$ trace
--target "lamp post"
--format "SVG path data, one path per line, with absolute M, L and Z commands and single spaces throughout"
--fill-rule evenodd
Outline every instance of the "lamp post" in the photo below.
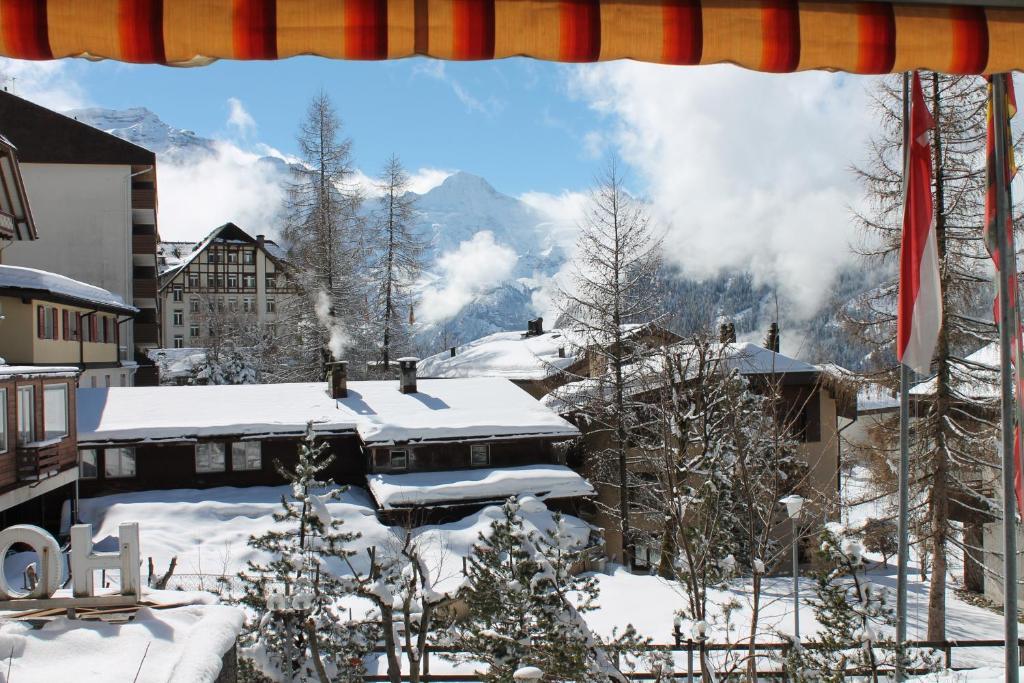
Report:
M 799 611 L 800 607 L 799 594 L 799 575 L 798 522 L 806 499 L 793 493 L 779 501 L 786 506 L 787 513 L 792 523 L 792 568 L 794 603 L 794 646 L 800 643 L 800 634 Z
M 699 661 L 701 669 L 701 680 L 704 681 L 710 680 L 706 659 L 706 655 L 705 644 L 708 638 L 707 632 L 708 626 L 704 620 L 695 621 L 692 627 L 692 634 L 694 639 L 698 642 L 699 650 Z

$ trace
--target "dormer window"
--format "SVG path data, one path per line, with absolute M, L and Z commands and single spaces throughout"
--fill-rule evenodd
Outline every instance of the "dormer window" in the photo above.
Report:
M 396 449 L 389 452 L 389 467 L 392 469 L 407 469 L 408 465 L 408 451 L 404 449 Z

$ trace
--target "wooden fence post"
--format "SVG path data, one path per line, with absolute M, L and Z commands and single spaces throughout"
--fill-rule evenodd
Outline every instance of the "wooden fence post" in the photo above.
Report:
M 693 683 L 693 675 L 694 671 L 693 664 L 693 643 L 692 638 L 687 638 L 687 679 L 688 683 Z
M 944 642 L 945 664 L 945 669 L 952 669 L 952 644 L 948 640 Z

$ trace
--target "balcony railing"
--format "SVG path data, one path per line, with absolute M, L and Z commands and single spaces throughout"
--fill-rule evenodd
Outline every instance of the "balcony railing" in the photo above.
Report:
M 63 455 L 60 448 L 63 436 L 51 439 L 27 443 L 18 445 L 16 449 L 16 466 L 18 480 L 22 482 L 38 481 L 54 475 L 75 465 L 75 449 L 67 449 Z
M 148 235 L 142 234 L 134 234 L 132 237 L 132 250 L 133 254 L 154 254 L 156 251 L 156 236 L 152 234 Z

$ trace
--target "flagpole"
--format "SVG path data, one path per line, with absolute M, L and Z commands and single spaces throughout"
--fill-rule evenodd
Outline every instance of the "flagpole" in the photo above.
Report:
M 1009 140 L 1005 74 L 995 74 L 992 79 L 992 110 L 994 137 L 996 208 L 994 231 L 999 250 L 1000 267 L 998 275 L 1001 387 L 1001 427 L 1003 498 L 1004 582 L 1005 674 L 1006 683 L 1019 683 L 1019 666 L 1017 606 L 1016 519 L 1014 441 L 1014 411 L 1011 363 L 1013 329 L 1011 324 L 1014 317 L 1011 308 L 1010 288 L 1017 284 L 1011 276 L 1015 271 L 1015 254 L 1005 247 L 1009 242 L 1006 235 L 1009 219 L 1007 164 L 1006 156 Z
M 907 569 L 909 554 L 909 397 L 910 369 L 906 364 L 900 363 L 900 435 L 899 494 L 898 528 L 899 532 L 897 587 L 897 630 L 896 635 L 897 655 L 895 669 L 897 683 L 904 681 L 903 660 L 903 650 L 907 634 Z M 908 169 L 910 116 L 910 72 L 903 72 L 903 180 L 905 188 Z

